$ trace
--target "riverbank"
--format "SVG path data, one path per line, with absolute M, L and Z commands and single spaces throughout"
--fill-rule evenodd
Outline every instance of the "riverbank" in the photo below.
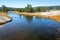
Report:
M 0 25 L 8 22 L 12 20 L 13 19 L 9 16 L 8 15 L 7 13 L 3 12 L 4 13 L 0 12 Z
M 58 22 L 60 22 L 60 11 L 56 11 L 48 12 L 44 12 L 32 13 L 20 12 L 14 11 L 15 13 L 28 16 L 35 16 L 43 18 L 46 18 L 54 20 Z

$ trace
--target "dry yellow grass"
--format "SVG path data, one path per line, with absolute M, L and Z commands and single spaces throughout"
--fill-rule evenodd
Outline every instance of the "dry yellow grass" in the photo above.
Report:
M 5 12 L 0 12 L 0 15 L 4 16 L 10 19 L 11 19 L 10 15 L 9 17 L 8 14 Z
M 49 19 L 52 19 L 58 21 L 56 22 L 60 22 L 60 15 L 57 15 L 53 16 L 49 16 Z

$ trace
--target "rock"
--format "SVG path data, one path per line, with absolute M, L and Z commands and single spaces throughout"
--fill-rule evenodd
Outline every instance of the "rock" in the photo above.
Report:
M 12 20 L 11 16 L 10 18 L 5 16 L 0 16 L 0 25 L 8 22 Z

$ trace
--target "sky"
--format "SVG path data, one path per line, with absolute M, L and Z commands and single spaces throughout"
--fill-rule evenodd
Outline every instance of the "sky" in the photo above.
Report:
M 27 6 L 27 4 L 31 4 L 33 7 L 40 6 L 53 6 L 60 5 L 60 0 L 0 0 L 0 8 L 3 4 L 4 5 L 8 7 L 12 7 L 19 8 L 25 8 L 23 7 Z

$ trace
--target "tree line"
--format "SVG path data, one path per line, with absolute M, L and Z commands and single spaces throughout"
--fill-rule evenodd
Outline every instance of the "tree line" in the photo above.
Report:
M 35 7 L 31 7 L 33 6 L 29 4 L 24 8 L 15 8 L 7 7 L 4 5 L 3 4 L 1 8 L 0 6 L 0 11 L 4 12 L 13 11 L 26 12 L 32 13 L 33 12 L 45 12 L 51 10 L 60 10 L 60 6 L 46 6 L 40 7 L 42 6 Z

